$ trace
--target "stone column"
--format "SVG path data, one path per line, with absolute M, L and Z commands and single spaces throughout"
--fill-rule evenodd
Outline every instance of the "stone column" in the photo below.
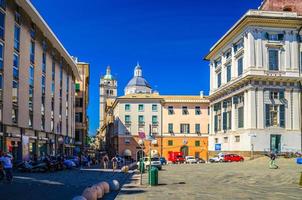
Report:
M 289 31 L 288 33 L 287 31 L 284 37 L 285 41 L 284 49 L 285 47 L 285 67 L 284 71 L 286 69 L 290 69 L 291 67 L 291 59 L 290 50 L 291 52 L 290 47 L 290 41 L 291 39 Z
M 237 114 L 237 111 L 235 107 L 237 105 L 233 104 L 233 100 L 232 98 L 232 103 L 231 118 L 231 130 L 234 131 L 237 129 L 238 125 L 237 126 L 238 121 L 237 116 L 236 118 Z
M 255 67 L 255 42 L 254 37 L 251 29 L 248 33 L 248 38 L 247 36 L 248 44 L 248 48 L 249 46 L 248 50 L 249 50 L 247 55 L 249 56 L 247 57 L 248 63 L 247 67 Z
M 250 127 L 248 122 L 249 118 L 250 117 L 248 117 L 250 113 L 249 110 L 249 106 L 248 106 L 250 102 L 249 101 L 248 97 L 248 93 L 246 90 L 244 93 L 244 129 L 246 129 Z
M 257 95 L 257 127 L 255 128 L 263 129 L 264 127 L 264 116 L 265 118 L 264 113 L 264 93 L 263 88 L 258 88 Z
M 250 128 L 255 129 L 256 127 L 256 114 L 257 116 L 256 110 L 257 112 L 256 104 L 255 93 L 256 93 L 254 88 L 253 88 L 248 91 L 248 117 L 246 123 L 247 121 L 248 128 Z
M 300 130 L 300 124 L 301 110 L 300 99 L 300 95 L 301 95 L 299 91 L 294 91 L 293 94 L 293 109 L 294 107 L 293 112 L 293 129 L 296 130 Z
M 291 89 L 286 89 L 285 92 L 285 97 L 287 104 L 286 102 L 285 111 L 285 128 L 288 130 L 292 130 L 292 123 L 291 114 L 292 110 L 291 93 Z
M 256 59 L 256 67 L 259 68 L 263 68 L 263 55 L 262 40 L 262 31 L 258 31 L 257 33 L 257 37 L 255 42 L 256 44 L 256 53 L 255 51 L 256 56 L 255 61 Z

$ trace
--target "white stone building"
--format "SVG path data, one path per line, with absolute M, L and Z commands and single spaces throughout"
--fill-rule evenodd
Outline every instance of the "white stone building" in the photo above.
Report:
M 302 33 L 302 17 L 294 12 L 250 10 L 213 46 L 205 59 L 210 61 L 210 124 L 209 151 L 216 154 L 218 151 L 235 152 L 248 156 L 252 153 L 260 153 L 268 151 L 284 152 L 289 151 L 301 151 L 301 65 L 302 47 L 301 43 Z

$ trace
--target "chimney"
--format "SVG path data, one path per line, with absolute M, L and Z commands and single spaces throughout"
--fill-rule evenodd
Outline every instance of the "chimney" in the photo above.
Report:
M 200 98 L 202 99 L 204 96 L 204 92 L 202 91 L 200 91 Z

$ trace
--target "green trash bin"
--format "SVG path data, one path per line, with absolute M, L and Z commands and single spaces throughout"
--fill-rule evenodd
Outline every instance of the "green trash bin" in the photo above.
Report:
M 158 169 L 155 167 L 151 167 L 151 168 L 148 174 L 149 184 L 149 185 L 153 186 L 158 185 Z
M 140 173 L 145 173 L 145 165 L 142 158 L 141 160 L 140 158 L 139 169 Z

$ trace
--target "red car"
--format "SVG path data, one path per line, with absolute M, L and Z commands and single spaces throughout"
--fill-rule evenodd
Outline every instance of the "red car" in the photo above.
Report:
M 184 163 L 185 161 L 184 156 L 183 158 L 183 153 L 181 152 L 169 152 L 168 161 L 172 162 L 173 164 L 178 163 Z
M 242 156 L 234 154 L 228 154 L 224 155 L 224 162 L 240 162 L 244 161 L 244 158 Z

